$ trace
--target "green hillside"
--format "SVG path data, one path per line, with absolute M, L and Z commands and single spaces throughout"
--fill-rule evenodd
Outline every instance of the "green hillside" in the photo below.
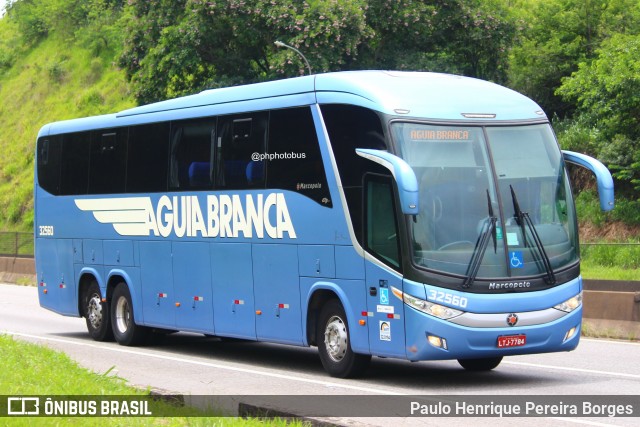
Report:
M 595 156 L 610 168 L 616 181 L 616 210 L 602 215 L 592 190 L 594 180 L 588 175 L 572 174 L 585 241 L 600 240 L 635 241 L 640 233 L 640 17 L 640 3 L 636 0 L 602 0 L 598 6 L 575 0 L 408 0 L 396 3 L 385 0 L 302 1 L 239 0 L 7 0 L 7 12 L 0 23 L 0 231 L 31 231 L 33 222 L 32 180 L 35 138 L 41 126 L 49 122 L 118 111 L 129 107 L 197 92 L 203 89 L 296 76 L 306 72 L 304 65 L 293 51 L 276 47 L 273 41 L 281 40 L 303 51 L 316 72 L 362 69 L 424 70 L 466 75 L 496 82 L 524 93 L 540 104 L 553 121 L 561 147 Z
M 33 164 L 35 139 L 40 128 L 49 122 L 112 112 L 133 106 L 135 102 L 127 90 L 124 73 L 115 66 L 116 54 L 104 49 L 100 52 L 79 40 L 54 33 L 32 46 L 25 42 L 16 24 L 9 19 L 1 18 L 0 24 L 0 145 L 2 152 L 0 159 L 0 230 L 31 231 L 33 223 Z

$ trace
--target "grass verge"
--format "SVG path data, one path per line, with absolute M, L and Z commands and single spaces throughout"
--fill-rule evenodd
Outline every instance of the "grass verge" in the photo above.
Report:
M 102 374 L 95 373 L 81 367 L 65 354 L 42 346 L 17 340 L 5 335 L 0 335 L 0 355 L 2 355 L 2 369 L 0 369 L 0 394 L 10 396 L 38 395 L 43 396 L 63 395 L 116 396 L 148 396 L 151 392 L 128 386 L 124 379 L 109 374 L 110 370 Z M 269 426 L 280 427 L 289 425 L 304 426 L 301 422 L 290 423 L 284 419 L 262 420 L 215 416 L 212 412 L 203 412 L 187 407 L 174 406 L 166 402 L 156 402 L 153 408 L 164 414 L 172 414 L 168 417 L 26 417 L 0 418 L 0 424 L 12 426 L 68 426 L 93 426 L 97 425 L 112 426 L 212 426 L 257 427 Z
M 581 272 L 583 279 L 604 280 L 636 281 L 640 280 L 640 270 L 636 269 L 625 269 L 617 267 L 607 267 L 584 262 L 581 265 Z

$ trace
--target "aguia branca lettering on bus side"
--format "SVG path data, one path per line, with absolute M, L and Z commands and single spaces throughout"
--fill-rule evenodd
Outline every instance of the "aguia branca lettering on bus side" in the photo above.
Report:
M 286 235 L 293 239 L 297 237 L 283 193 L 273 193 L 266 195 L 260 194 L 254 195 L 246 194 L 243 202 L 240 195 L 207 195 L 204 211 L 196 195 L 176 196 L 162 195 L 154 208 L 150 197 L 141 197 L 106 199 L 76 199 L 75 203 L 82 211 L 92 211 L 94 216 L 100 223 L 111 223 L 118 234 L 128 236 L 157 236 L 168 237 L 173 234 L 177 237 L 215 237 L 236 238 L 242 236 L 246 238 L 262 238 L 266 236 L 276 239 L 282 239 Z

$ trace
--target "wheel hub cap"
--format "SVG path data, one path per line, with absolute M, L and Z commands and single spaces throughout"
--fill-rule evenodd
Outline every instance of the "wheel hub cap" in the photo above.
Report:
M 329 356 L 333 361 L 338 362 L 342 360 L 346 354 L 348 346 L 348 341 L 347 328 L 341 318 L 334 316 L 328 321 L 324 335 L 324 340 L 327 350 Z
M 116 313 L 116 324 L 118 329 L 121 333 L 125 333 L 128 329 L 130 324 L 130 311 L 128 302 L 126 298 L 122 297 L 117 300 L 115 315 Z
M 100 297 L 98 295 L 94 295 L 88 300 L 87 311 L 87 316 L 89 321 L 94 329 L 99 329 L 101 325 L 103 316 L 102 311 L 102 306 Z

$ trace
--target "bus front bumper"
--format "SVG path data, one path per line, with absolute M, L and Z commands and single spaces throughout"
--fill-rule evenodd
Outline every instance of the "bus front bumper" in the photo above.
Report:
M 407 358 L 412 361 L 429 360 L 492 358 L 502 356 L 567 351 L 575 349 L 579 343 L 582 317 L 582 306 L 551 322 L 528 326 L 482 327 L 461 326 L 450 321 L 439 319 L 405 306 L 406 342 L 406 350 Z M 508 317 L 512 314 L 504 313 L 506 326 Z

